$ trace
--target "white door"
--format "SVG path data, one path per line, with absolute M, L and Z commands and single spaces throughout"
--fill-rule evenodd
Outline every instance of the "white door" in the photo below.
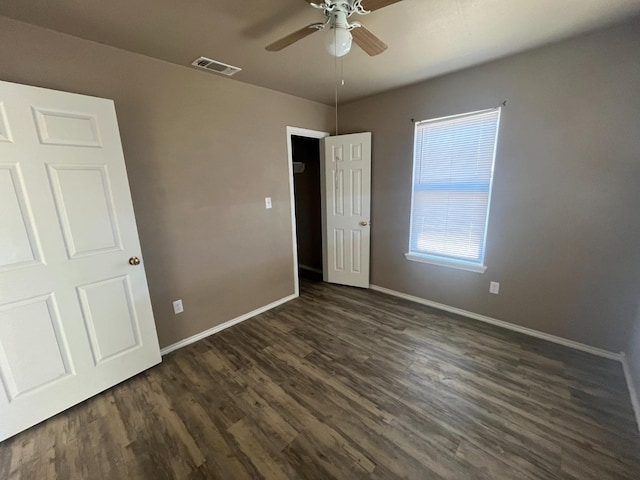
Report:
M 323 212 L 324 281 L 328 282 L 365 288 L 369 287 L 370 241 L 371 152 L 371 133 L 362 133 L 324 138 L 322 188 L 324 193 Z
M 161 361 L 143 263 L 135 265 L 142 258 L 113 101 L 4 82 L 0 82 L 0 440 L 5 439 L 146 369 Z

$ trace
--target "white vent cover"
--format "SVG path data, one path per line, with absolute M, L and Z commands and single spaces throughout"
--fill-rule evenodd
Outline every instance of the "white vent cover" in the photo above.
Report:
M 199 57 L 191 64 L 195 67 L 229 76 L 231 76 L 237 73 L 243 69 L 237 67 L 226 64 L 204 57 Z

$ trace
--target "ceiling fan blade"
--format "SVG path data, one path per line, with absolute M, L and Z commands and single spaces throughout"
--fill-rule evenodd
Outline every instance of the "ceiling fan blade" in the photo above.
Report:
M 265 50 L 273 52 L 279 51 L 308 36 L 314 33 L 323 28 L 323 24 L 314 23 L 305 27 L 286 36 L 267 46 Z
M 403 0 L 362 0 L 362 6 L 365 10 L 372 11 L 378 10 L 387 6 L 388 6 L 399 2 Z
M 382 53 L 389 47 L 364 26 L 360 26 L 351 30 L 353 38 L 356 44 L 366 52 L 369 56 L 375 56 Z

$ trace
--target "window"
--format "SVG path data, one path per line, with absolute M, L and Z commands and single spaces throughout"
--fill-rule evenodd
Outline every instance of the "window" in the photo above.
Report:
M 484 255 L 496 147 L 501 108 L 420 122 L 415 127 L 414 164 L 409 252 L 405 256 L 410 260 L 430 263 L 479 272 L 485 272 Z

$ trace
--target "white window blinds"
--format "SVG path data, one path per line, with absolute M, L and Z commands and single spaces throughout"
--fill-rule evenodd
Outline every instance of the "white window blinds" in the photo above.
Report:
M 491 188 L 500 114 L 501 110 L 497 108 L 489 110 L 417 123 L 415 130 L 415 148 L 410 243 L 408 257 L 413 260 L 426 261 L 431 257 L 441 264 L 467 264 L 483 267 L 475 271 L 483 271 L 486 230 L 488 218 Z

